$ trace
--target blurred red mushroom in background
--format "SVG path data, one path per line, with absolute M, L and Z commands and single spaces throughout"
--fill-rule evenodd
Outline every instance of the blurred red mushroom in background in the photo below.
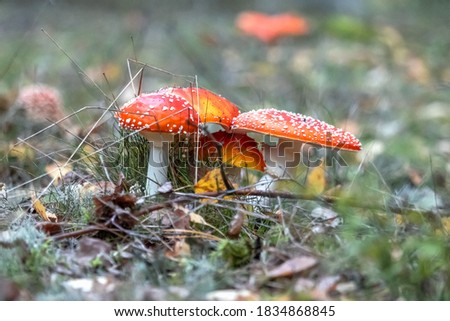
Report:
M 5 126 L 20 128 L 20 134 L 23 135 L 33 134 L 44 129 L 49 134 L 63 134 L 65 138 L 70 139 L 76 137 L 81 129 L 74 124 L 65 110 L 63 100 L 60 92 L 57 88 L 40 83 L 20 87 L 17 96 L 12 108 L 4 118 L 4 122 Z M 17 121 L 22 117 L 26 118 L 22 122 Z
M 44 84 L 34 84 L 20 88 L 16 101 L 17 106 L 25 111 L 25 116 L 30 120 L 36 122 L 56 122 L 65 117 L 65 113 L 63 109 L 63 102 L 59 90 Z
M 288 36 L 297 36 L 307 34 L 309 30 L 308 22 L 302 17 L 294 13 L 284 13 L 273 15 L 252 11 L 246 11 L 241 13 L 240 13 L 235 22 L 236 27 L 244 34 L 254 37 L 267 44 L 274 44 L 280 38 Z

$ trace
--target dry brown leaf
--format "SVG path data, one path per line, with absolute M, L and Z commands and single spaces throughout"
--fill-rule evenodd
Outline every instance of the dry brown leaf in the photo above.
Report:
M 33 196 L 32 197 L 32 206 L 34 210 L 38 213 L 43 220 L 50 222 L 57 222 L 58 220 L 56 215 L 46 210 L 45 206 L 44 206 L 40 200 Z
M 329 293 L 334 290 L 335 290 L 337 285 L 341 280 L 341 276 L 335 275 L 333 276 L 325 276 L 320 278 L 316 284 L 315 288 L 310 293 L 313 299 L 318 300 L 330 300 Z
M 243 211 L 237 211 L 230 223 L 230 225 L 227 235 L 233 238 L 238 237 L 240 233 L 245 220 L 245 215 Z
M 48 235 L 53 235 L 58 234 L 63 232 L 62 226 L 60 224 L 46 221 L 47 222 L 39 222 L 35 225 L 36 229 L 37 229 L 43 232 Z
M 75 259 L 77 264 L 84 267 L 90 267 L 93 261 L 97 259 L 101 260 L 103 264 L 107 264 L 108 262 L 107 258 L 112 249 L 112 245 L 106 241 L 95 238 L 87 237 L 82 237 L 79 242 L 78 249 L 76 250 L 74 259 Z
M 172 222 L 172 226 L 176 229 L 182 230 L 186 230 L 190 229 L 190 217 L 187 211 L 186 212 L 183 208 L 177 207 L 179 208 L 174 208 L 173 213 L 170 218 Z
M 293 275 L 298 273 L 303 272 L 317 265 L 319 261 L 315 258 L 310 256 L 303 256 L 299 257 L 296 257 L 288 260 L 268 272 L 267 275 L 270 278 L 289 277 Z
M 132 227 L 139 222 L 132 214 L 131 216 L 131 211 L 136 204 L 136 198 L 134 195 L 115 192 L 113 194 L 101 196 L 94 196 L 93 199 L 94 207 L 94 211 L 96 218 L 98 222 L 108 222 L 111 218 L 115 218 L 115 223 L 127 229 Z
M 178 211 L 178 215 L 184 219 L 182 220 L 187 220 L 188 221 L 184 221 L 186 225 L 183 229 L 183 227 L 172 226 L 176 229 L 181 230 L 186 230 L 190 228 L 189 222 L 196 224 L 203 225 L 211 228 L 217 232 L 221 234 L 223 234 L 217 228 L 205 221 L 205 219 L 200 215 L 191 211 L 188 209 L 182 206 L 178 205 L 174 205 L 174 209 Z
M 202 216 L 193 212 L 190 212 L 189 215 L 190 221 L 197 224 L 205 225 L 209 225 L 204 219 Z
M 282 209 L 277 209 L 279 210 L 275 211 L 274 216 L 277 222 L 282 223 L 284 219 L 284 213 Z
M 3 301 L 9 301 L 18 300 L 20 295 L 20 289 L 18 285 L 14 282 L 2 276 L 0 276 L 0 300 Z
M 191 253 L 189 244 L 184 240 L 186 239 L 181 239 L 176 241 L 174 245 L 173 244 L 172 249 L 170 249 L 165 252 L 165 256 L 168 258 L 175 259 L 177 258 L 190 256 Z
M 216 230 L 216 228 L 210 224 L 206 222 L 202 216 L 193 212 L 189 212 L 189 217 L 191 222 L 194 223 L 210 227 Z

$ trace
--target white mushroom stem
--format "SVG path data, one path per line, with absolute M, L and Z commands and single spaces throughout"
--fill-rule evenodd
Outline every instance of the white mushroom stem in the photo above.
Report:
M 289 140 L 280 138 L 276 146 L 272 146 L 264 144 L 262 150 L 266 164 L 266 174 L 263 175 L 254 188 L 258 191 L 277 191 L 278 188 L 277 179 L 296 179 L 299 175 L 307 167 L 301 165 L 306 165 L 304 160 L 306 149 L 308 145 L 300 141 Z M 265 206 L 269 206 L 269 199 L 265 197 L 258 197 L 253 205 Z
M 275 147 L 264 144 L 262 150 L 266 166 L 267 173 L 273 176 L 281 178 L 294 178 L 298 176 L 297 171 L 299 167 L 304 161 L 304 150 L 307 145 L 300 141 L 279 138 L 278 142 Z
M 158 193 L 158 188 L 164 184 L 167 180 L 169 152 L 170 146 L 174 138 L 174 134 L 170 133 L 144 132 L 140 132 L 150 142 L 146 181 L 146 195 L 154 195 Z

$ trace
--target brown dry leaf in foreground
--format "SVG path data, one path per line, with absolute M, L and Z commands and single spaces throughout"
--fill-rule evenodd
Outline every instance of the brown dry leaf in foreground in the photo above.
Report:
M 229 237 L 234 238 L 238 237 L 242 229 L 245 219 L 246 216 L 243 211 L 237 211 L 230 223 L 228 233 L 227 233 Z
M 43 220 L 50 222 L 57 222 L 58 220 L 57 216 L 54 214 L 46 210 L 45 206 L 44 206 L 40 200 L 33 196 L 32 199 L 32 206 L 34 210 L 38 213 Z
M 100 260 L 104 264 L 108 262 L 108 256 L 112 249 L 112 245 L 106 241 L 95 238 L 88 237 L 84 237 L 80 239 L 78 247 L 74 254 L 74 259 L 78 265 L 85 267 L 91 267 L 93 262 L 96 260 Z
M 290 277 L 291 276 L 298 273 L 303 272 L 317 265 L 319 261 L 315 258 L 310 256 L 299 256 L 301 257 L 296 257 L 288 260 L 268 272 L 267 275 L 270 278 Z
M 328 276 L 324 276 L 320 278 L 317 282 L 315 287 L 310 293 L 311 297 L 315 300 L 329 300 L 331 299 L 329 295 L 332 291 L 336 289 L 336 287 L 340 281 L 341 280 L 341 276 L 337 275 L 332 275 Z
M 123 227 L 127 228 L 131 228 L 138 222 L 136 218 L 131 215 L 131 211 L 134 207 L 136 203 L 136 197 L 133 195 L 119 192 L 119 188 L 116 188 L 116 190 L 113 194 L 95 197 L 93 197 L 94 206 L 95 206 L 94 212 L 98 222 L 108 222 L 112 219 L 118 224 Z
M 190 246 L 185 240 L 186 239 L 181 239 L 176 241 L 173 245 L 171 249 L 170 249 L 165 252 L 165 257 L 172 259 L 174 259 L 182 257 L 186 257 L 190 256 L 191 253 Z
M 0 300 L 3 301 L 9 301 L 18 300 L 20 295 L 20 289 L 18 285 L 16 283 L 9 279 L 2 277 L 0 277 Z
M 62 226 L 58 223 L 50 222 L 47 221 L 43 222 L 39 222 L 35 225 L 36 229 L 37 229 L 43 232 L 48 235 L 53 235 L 58 234 L 63 232 L 63 230 Z

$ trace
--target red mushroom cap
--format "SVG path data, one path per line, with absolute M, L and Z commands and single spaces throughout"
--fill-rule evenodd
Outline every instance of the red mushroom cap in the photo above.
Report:
M 166 93 L 182 97 L 190 103 L 198 114 L 201 123 L 217 123 L 221 125 L 226 129 L 231 128 L 232 119 L 240 114 L 238 107 L 234 104 L 221 96 L 203 88 L 185 87 L 187 88 L 174 87 L 172 88 L 166 88 L 159 91 L 159 93 Z
M 189 102 L 182 97 L 162 92 L 154 93 L 142 94 L 134 98 L 123 106 L 114 115 L 119 121 L 120 126 L 126 129 L 153 132 L 178 133 L 187 133 L 197 131 L 198 117 L 197 113 L 193 108 Z
M 339 128 L 333 126 L 322 121 L 317 120 L 312 117 L 281 110 L 273 109 L 261 109 L 248 112 L 242 113 L 233 120 L 232 131 L 241 133 L 250 131 L 263 134 L 267 134 L 282 138 L 301 141 L 307 143 L 315 144 L 327 147 L 337 147 L 341 149 L 355 151 L 361 150 L 361 144 L 357 138 L 352 134 Z

